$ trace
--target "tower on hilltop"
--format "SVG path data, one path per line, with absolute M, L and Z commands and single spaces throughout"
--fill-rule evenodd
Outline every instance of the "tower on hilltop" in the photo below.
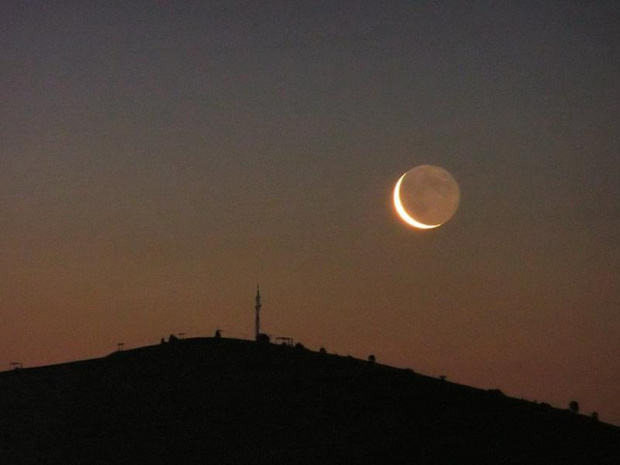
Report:
M 255 310 L 255 339 L 258 343 L 259 340 L 260 332 L 260 317 L 261 301 L 260 294 L 259 285 L 257 285 L 257 291 L 255 301 L 256 301 Z

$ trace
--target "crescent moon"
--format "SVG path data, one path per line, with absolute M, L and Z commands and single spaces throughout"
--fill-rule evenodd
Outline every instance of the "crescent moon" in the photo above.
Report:
M 400 187 L 403 180 L 407 173 L 404 173 L 400 178 L 397 183 L 395 187 L 393 196 L 394 200 L 394 204 L 396 209 L 398 213 L 404 221 L 413 226 L 420 229 L 431 229 L 439 227 L 443 223 L 435 224 L 430 225 L 422 223 L 416 220 L 408 214 L 402 204 L 400 197 Z

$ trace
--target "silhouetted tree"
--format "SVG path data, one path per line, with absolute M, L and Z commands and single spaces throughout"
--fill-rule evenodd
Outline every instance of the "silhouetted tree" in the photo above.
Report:
M 598 413 L 596 412 L 592 412 L 591 416 L 593 420 L 598 421 L 599 419 Z
M 439 379 L 442 381 L 445 381 L 446 379 L 446 375 L 442 375 L 440 377 L 439 375 Z
M 221 329 L 220 331 L 219 329 L 215 331 L 215 338 L 221 338 Z
M 371 355 L 373 354 L 369 355 L 368 360 L 370 363 L 374 363 L 376 362 L 376 358 L 375 355 Z
M 319 354 L 325 355 L 326 353 L 327 355 L 326 349 L 323 347 L 322 346 L 319 350 Z
M 298 343 L 295 344 L 295 347 L 298 349 L 303 349 L 306 347 L 303 344 L 298 342 Z
M 569 404 L 569 409 L 575 414 L 579 412 L 579 406 L 578 402 L 573 400 Z

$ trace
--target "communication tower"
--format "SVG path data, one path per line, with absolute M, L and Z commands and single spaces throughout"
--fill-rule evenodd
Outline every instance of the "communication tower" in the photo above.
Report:
M 255 301 L 256 301 L 255 310 L 255 339 L 258 343 L 259 340 L 260 330 L 260 317 L 261 301 L 260 294 L 259 285 L 257 285 L 257 291 Z

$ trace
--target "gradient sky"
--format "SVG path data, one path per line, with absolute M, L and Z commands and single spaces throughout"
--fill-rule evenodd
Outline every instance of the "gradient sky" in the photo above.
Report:
M 508 395 L 565 406 L 577 399 L 584 413 L 598 411 L 602 420 L 620 424 L 620 5 L 615 1 L 134 1 L 14 1 L 0 2 L 0 368 L 15 360 L 33 366 L 107 355 L 122 341 L 128 348 L 155 343 L 171 333 L 208 336 L 221 327 L 229 337 L 252 337 L 254 294 L 258 281 L 263 295 L 262 329 L 273 336 L 292 336 L 310 348 L 365 358 L 373 352 L 379 361 L 481 388 L 499 388 Z M 454 174 L 463 195 L 457 213 L 444 227 L 424 232 L 413 230 L 398 219 L 391 204 L 392 186 L 405 171 L 419 164 L 437 164 Z

